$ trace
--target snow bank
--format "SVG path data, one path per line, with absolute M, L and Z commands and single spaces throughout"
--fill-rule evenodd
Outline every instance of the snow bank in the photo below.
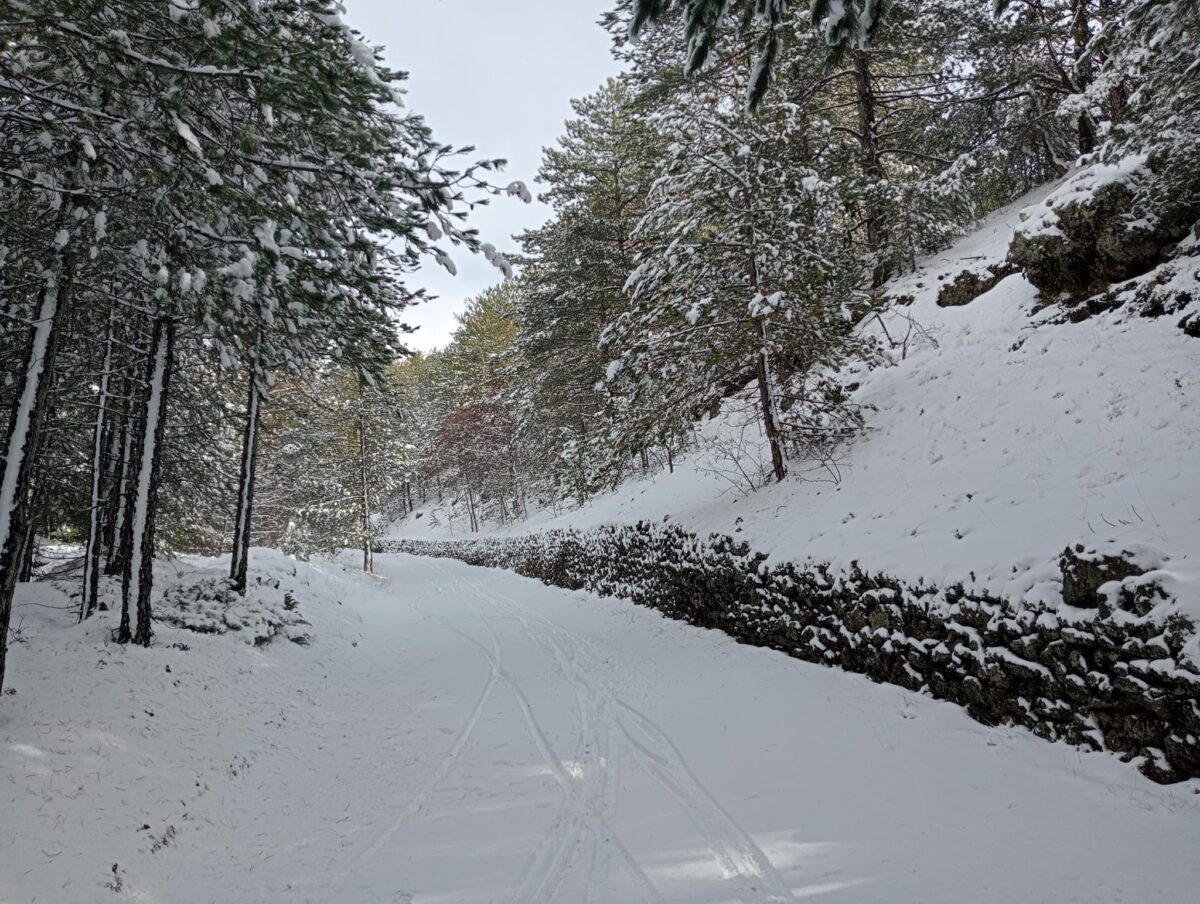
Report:
M 245 852 L 259 856 L 270 811 L 286 822 L 295 796 L 314 786 L 312 745 L 330 719 L 330 710 L 311 706 L 311 693 L 339 652 L 351 653 L 362 638 L 361 616 L 353 604 L 378 594 L 378 581 L 337 563 L 301 563 L 269 549 L 251 552 L 250 589 L 245 601 L 226 604 L 218 591 L 229 568 L 228 558 L 185 557 L 156 563 L 154 644 L 149 648 L 117 645 L 111 639 L 119 618 L 116 581 L 104 578 L 100 598 L 109 608 L 78 625 L 79 577 L 17 585 L 7 684 L 0 717 L 0 901 L 230 901 L 230 890 L 210 895 L 215 873 L 233 870 L 242 889 L 256 887 Z M 254 891 L 237 900 L 262 900 Z

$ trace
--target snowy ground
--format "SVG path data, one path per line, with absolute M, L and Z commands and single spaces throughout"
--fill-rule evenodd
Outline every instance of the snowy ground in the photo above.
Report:
M 0 703 L 0 903 L 99 902 L 384 904 L 470 902 L 888 902 L 1151 902 L 1192 904 L 1200 878 L 1200 783 L 1157 787 L 1111 756 L 1045 743 L 1021 731 L 984 728 L 955 707 L 666 620 L 654 612 L 448 561 L 380 555 L 378 580 L 335 565 L 297 565 L 277 554 L 255 551 L 255 567 L 292 579 L 314 638 L 306 648 L 281 640 L 263 646 L 160 626 L 154 649 L 120 648 L 104 643 L 111 613 L 81 627 L 69 626 L 65 597 L 47 585 L 23 589 L 16 612 L 25 642 L 14 645 L 9 674 L 17 693 Z
M 855 401 L 866 407 L 866 433 L 841 449 L 835 484 L 827 470 L 794 461 L 788 481 L 747 494 L 736 471 L 710 452 L 690 454 L 670 473 L 631 481 L 575 510 L 543 510 L 502 534 L 671 518 L 700 533 L 736 534 L 757 549 L 791 561 L 812 558 L 844 565 L 851 561 L 906 579 L 974 583 L 1018 601 L 1055 602 L 1058 554 L 1070 543 L 1142 543 L 1169 560 L 1173 590 L 1185 610 L 1200 618 L 1200 376 L 1200 342 L 1177 329 L 1178 316 L 1146 319 L 1120 311 L 1076 323 L 1054 323 L 1062 309 L 1037 311 L 1036 290 L 1018 273 L 963 307 L 937 307 L 938 292 L 965 270 L 979 273 L 1003 261 L 1015 230 L 1041 217 L 1047 198 L 1070 187 L 1066 182 L 1046 186 L 985 220 L 971 235 L 887 286 L 888 297 L 913 299 L 884 316 L 894 365 L 846 373 Z M 414 538 L 464 536 L 464 518 L 449 519 L 445 506 L 430 504 L 421 515 L 395 523 L 393 536 Z M 1186 258 L 1130 282 L 1129 287 L 1161 280 L 1170 291 L 1200 294 L 1200 257 Z M 728 415 L 702 428 L 703 441 L 727 443 L 737 418 Z M 868 334 L 883 335 L 878 320 L 861 325 Z

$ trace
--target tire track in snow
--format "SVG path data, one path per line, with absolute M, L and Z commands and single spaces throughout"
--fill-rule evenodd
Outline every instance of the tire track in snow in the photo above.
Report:
M 524 692 L 509 673 L 497 665 L 498 676 L 513 694 L 535 746 L 564 795 L 564 804 L 546 836 L 555 840 L 549 852 L 540 847 L 535 852 L 531 866 L 527 867 L 512 898 L 513 904 L 535 904 L 546 899 L 560 884 L 574 852 L 584 842 L 583 823 L 588 802 L 584 799 L 567 769 L 553 749 Z M 449 629 L 477 646 L 488 658 L 492 656 L 485 645 L 450 624 Z M 493 649 L 498 651 L 499 645 L 498 638 L 480 615 L 479 618 L 492 636 Z M 537 867 L 544 860 L 546 865 Z
M 739 897 L 747 904 L 794 904 L 795 898 L 767 855 L 698 778 L 673 740 L 660 724 L 622 699 L 610 681 L 599 692 L 606 695 L 620 711 L 610 725 L 624 738 L 633 757 L 649 776 L 659 782 L 681 806 L 700 833 L 725 875 L 740 887 Z M 509 605 L 532 639 L 527 620 L 520 613 L 540 622 L 546 631 L 547 643 L 557 650 L 556 656 L 571 682 L 581 684 L 590 692 L 596 692 L 586 676 L 588 669 L 579 665 L 580 652 L 595 661 L 599 658 L 591 644 L 544 616 L 492 590 L 485 591 L 476 583 L 476 593 Z M 568 657 L 555 641 L 554 636 L 564 641 L 577 655 Z M 632 731 L 627 723 L 632 723 L 638 732 Z
M 594 805 L 588 811 L 591 848 L 591 855 L 584 892 L 586 904 L 602 904 L 607 898 L 612 856 L 614 848 L 636 882 L 650 901 L 662 901 L 661 896 L 615 833 L 616 792 L 619 786 L 619 764 L 616 758 L 610 722 L 604 712 L 608 701 L 587 681 L 574 658 L 568 656 L 552 638 L 536 636 L 518 607 L 509 613 L 518 620 L 529 640 L 553 655 L 563 676 L 572 687 L 577 701 L 583 751 L 587 756 L 579 765 L 579 771 L 588 787 L 584 797 Z M 513 605 L 511 600 L 492 593 L 490 601 Z M 548 835 L 543 844 L 553 836 Z
M 590 837 L 593 843 L 590 873 L 586 881 L 587 900 L 592 901 L 605 892 L 606 872 L 596 875 L 596 867 L 607 862 L 607 848 L 612 848 L 628 869 L 635 883 L 649 901 L 660 904 L 664 899 L 615 832 L 612 822 L 615 808 L 615 783 L 608 774 L 608 760 L 602 752 L 598 762 L 587 762 L 578 770 L 582 777 L 575 777 L 558 756 L 536 717 L 527 696 L 507 670 L 499 668 L 500 677 L 512 690 L 535 743 L 564 795 L 563 807 L 531 858 L 511 898 L 514 904 L 537 904 L 550 898 L 561 884 L 580 850 Z M 573 671 L 561 649 L 536 638 L 521 619 L 530 640 L 552 652 L 576 694 L 583 740 L 583 750 L 601 750 L 609 746 L 593 725 L 587 698 L 590 687 L 571 678 L 568 670 Z M 515 605 L 465 576 L 458 583 L 466 601 L 492 638 L 494 648 L 499 648 L 499 639 L 489 622 L 470 601 L 467 593 L 483 602 Z M 478 647 L 487 655 L 486 647 L 467 635 L 457 632 Z
M 708 842 L 719 864 L 728 877 L 736 880 L 750 897 L 742 901 L 782 904 L 796 900 L 765 853 L 694 774 L 676 745 L 659 725 L 629 704 L 619 700 L 617 704 L 653 746 L 637 739 L 622 719 L 618 718 L 620 729 L 643 769 L 656 778 L 676 798 Z

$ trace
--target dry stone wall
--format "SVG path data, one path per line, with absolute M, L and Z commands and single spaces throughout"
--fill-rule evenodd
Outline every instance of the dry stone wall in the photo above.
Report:
M 699 537 L 672 523 L 642 523 L 586 531 L 556 531 L 520 537 L 453 541 L 384 540 L 379 550 L 452 558 L 474 565 L 508 569 L 551 585 L 627 599 L 697 626 L 722 630 L 743 643 L 773 648 L 807 661 L 833 666 L 961 704 L 980 723 L 1022 725 L 1043 738 L 1118 752 L 1154 781 L 1166 783 L 1200 776 L 1200 671 L 1184 652 L 1196 629 L 1180 616 L 1153 617 L 1148 612 L 1170 607 L 1148 605 L 1160 592 L 1151 581 L 1137 582 L 1138 569 L 1086 554 L 1082 549 L 1065 551 L 1061 563 L 1074 599 L 1095 608 L 1024 607 L 957 585 L 938 587 L 865 572 L 856 563 L 844 571 L 819 563 L 768 562 L 766 556 L 727 536 Z

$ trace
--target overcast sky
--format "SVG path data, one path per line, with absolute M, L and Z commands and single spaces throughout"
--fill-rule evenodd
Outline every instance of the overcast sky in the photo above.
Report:
M 543 147 L 553 144 L 571 113 L 569 99 L 589 94 L 618 69 L 609 54 L 609 37 L 596 23 L 601 13 L 610 8 L 611 0 L 345 0 L 348 22 L 362 31 L 371 44 L 384 44 L 389 65 L 409 72 L 408 107 L 425 116 L 439 141 L 459 145 L 474 144 L 480 157 L 502 157 L 510 161 L 501 180 L 524 180 L 536 196 L 540 189 L 534 182 Z M 500 274 L 484 260 L 459 251 L 455 256 L 459 276 L 453 277 L 432 262 L 412 278 L 415 284 L 426 286 L 439 299 L 410 312 L 408 321 L 421 329 L 407 340 L 422 351 L 445 344 L 463 300 L 500 281 Z M 509 236 L 545 221 L 548 209 L 536 201 L 528 206 L 515 199 L 496 199 L 473 220 L 483 237 L 503 251 L 516 248 Z

